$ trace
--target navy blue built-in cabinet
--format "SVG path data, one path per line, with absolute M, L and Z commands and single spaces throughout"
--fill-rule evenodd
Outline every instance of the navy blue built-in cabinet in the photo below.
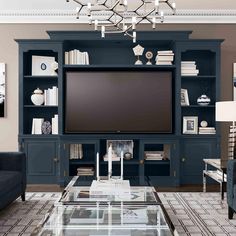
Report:
M 75 31 L 48 31 L 50 39 L 30 40 L 32 39 L 18 40 L 19 48 L 19 149 L 27 153 L 27 183 L 57 184 L 64 185 L 76 174 L 79 167 L 93 167 L 96 171 L 96 153 L 100 153 L 100 169 L 101 175 L 107 175 L 107 162 L 103 161 L 103 157 L 106 153 L 106 140 L 133 140 L 133 159 L 124 161 L 124 175 L 127 179 L 135 177 L 138 184 L 142 185 L 148 181 L 155 186 L 178 186 L 182 184 L 198 184 L 202 182 L 203 158 L 220 158 L 220 131 L 215 119 L 215 103 L 220 97 L 220 49 L 222 40 L 189 39 L 190 31 L 182 31 L 138 32 L 137 43 L 145 47 L 144 56 L 147 51 L 152 51 L 154 55 L 152 61 L 153 65 L 145 65 L 147 59 L 143 56 L 144 65 L 133 65 L 136 60 L 132 49 L 135 45 L 130 38 L 122 35 L 108 35 L 103 40 L 98 32 Z M 69 134 L 65 133 L 65 78 L 66 72 L 75 71 L 109 71 L 172 71 L 173 92 L 172 97 L 173 113 L 172 118 L 173 132 L 164 134 L 152 133 L 81 133 Z M 57 76 L 38 76 L 32 75 L 32 55 L 55 57 L 58 64 Z M 197 116 L 199 124 L 203 120 L 207 120 L 208 126 L 216 128 L 216 134 L 183 134 L 183 116 Z M 36 88 L 43 90 L 54 86 L 58 87 L 58 106 L 33 105 L 30 98 Z M 43 118 L 50 121 L 56 113 L 59 118 L 59 129 L 58 134 L 40 135 L 31 134 L 33 118 Z M 65 65 L 65 52 L 74 49 L 89 52 L 90 65 Z M 161 50 L 174 50 L 174 60 L 172 65 L 155 65 L 156 52 Z M 181 76 L 181 61 L 195 61 L 200 74 L 194 76 Z M 145 160 L 145 153 L 163 151 L 167 158 L 163 160 Z M 207 94 L 211 99 L 210 105 L 206 106 L 197 105 L 197 98 L 203 94 Z M 190 106 L 181 106 L 181 88 L 187 89 Z M 82 158 L 73 159 L 73 152 L 78 151 L 78 146 L 82 152 Z M 118 162 L 113 165 L 113 174 L 118 176 L 120 167 Z M 87 176 L 88 180 L 96 176 L 96 172 L 93 176 Z

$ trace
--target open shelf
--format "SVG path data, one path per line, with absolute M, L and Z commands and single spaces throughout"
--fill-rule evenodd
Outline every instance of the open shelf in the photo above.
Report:
M 153 161 L 145 160 L 144 164 L 147 165 L 170 165 L 170 161 L 168 160 L 159 160 L 161 161 L 157 160 Z
M 139 162 L 137 161 L 128 160 L 124 160 L 123 164 L 126 165 L 131 165 L 136 164 L 134 165 L 139 165 Z M 120 161 L 114 161 L 113 160 L 112 165 L 114 164 L 115 165 L 120 165 Z M 101 161 L 100 164 L 103 165 L 108 165 L 108 162 L 106 161 Z
M 108 69 L 136 69 L 134 70 L 141 69 L 148 69 L 153 70 L 151 69 L 167 70 L 171 70 L 176 68 L 175 65 L 124 65 L 117 65 L 104 64 L 100 65 L 63 65 L 64 69 L 71 70 L 75 70 L 84 69 L 88 70 L 89 69 L 103 70 Z
M 190 105 L 188 106 L 181 106 L 181 108 L 201 108 L 205 109 L 210 108 L 215 108 L 215 105 L 204 105 L 206 106 L 198 105 Z
M 37 79 L 58 79 L 58 76 L 50 75 L 24 75 L 24 78 Z
M 78 160 L 74 160 L 70 159 L 70 164 L 73 165 L 91 165 L 89 164 L 94 165 L 94 162 L 92 161 L 88 161 Z
M 24 105 L 25 108 L 58 108 L 58 106 L 54 105 Z
M 185 75 L 181 75 L 182 79 L 214 79 L 217 77 L 214 75 L 201 75 L 193 76 Z

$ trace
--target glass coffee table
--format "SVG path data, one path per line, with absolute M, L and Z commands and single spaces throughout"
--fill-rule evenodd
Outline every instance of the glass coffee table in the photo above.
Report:
M 130 186 L 130 197 L 126 199 L 121 196 L 117 198 L 116 196 L 99 196 L 93 197 L 89 196 L 89 187 L 84 186 L 80 187 L 77 184 L 80 177 L 76 176 L 71 181 L 62 193 L 62 197 L 56 202 L 53 210 L 45 216 L 45 218 L 34 231 L 31 235 L 52 236 L 60 235 L 70 236 L 74 235 L 83 236 L 93 236 L 97 235 L 104 236 L 111 236 L 115 235 L 122 236 L 137 236 L 141 235 L 158 236 L 165 236 L 178 235 L 165 210 L 154 188 L 152 187 L 140 187 Z

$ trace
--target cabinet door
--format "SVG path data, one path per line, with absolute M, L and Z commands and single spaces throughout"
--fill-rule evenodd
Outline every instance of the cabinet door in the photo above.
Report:
M 57 165 L 58 161 L 57 152 L 57 142 L 53 141 L 42 141 L 38 140 L 36 141 L 26 141 L 25 144 L 25 150 L 27 157 L 27 182 L 30 183 L 46 184 L 57 183 Z
M 189 140 L 184 140 L 182 145 L 181 166 L 181 184 L 201 184 L 202 182 L 202 174 L 204 167 L 203 159 L 208 158 L 219 158 L 217 141 L 215 140 L 203 139 L 199 140 L 187 139 Z

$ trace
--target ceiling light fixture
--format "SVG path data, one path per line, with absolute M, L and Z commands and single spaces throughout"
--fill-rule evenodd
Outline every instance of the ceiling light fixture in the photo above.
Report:
M 153 29 L 155 29 L 157 23 L 164 23 L 164 10 L 170 9 L 173 15 L 176 13 L 176 4 L 171 2 L 170 0 L 129 0 L 91 0 L 87 1 L 83 0 L 66 0 L 66 2 L 72 1 L 78 4 L 78 7 L 76 7 L 76 18 L 79 19 L 82 13 L 88 16 L 89 24 L 94 24 L 94 28 L 96 31 L 100 29 L 101 33 L 101 37 L 104 38 L 106 34 L 122 33 L 129 36 L 133 38 L 133 42 L 136 42 L 136 30 L 138 24 L 146 22 L 151 24 Z

